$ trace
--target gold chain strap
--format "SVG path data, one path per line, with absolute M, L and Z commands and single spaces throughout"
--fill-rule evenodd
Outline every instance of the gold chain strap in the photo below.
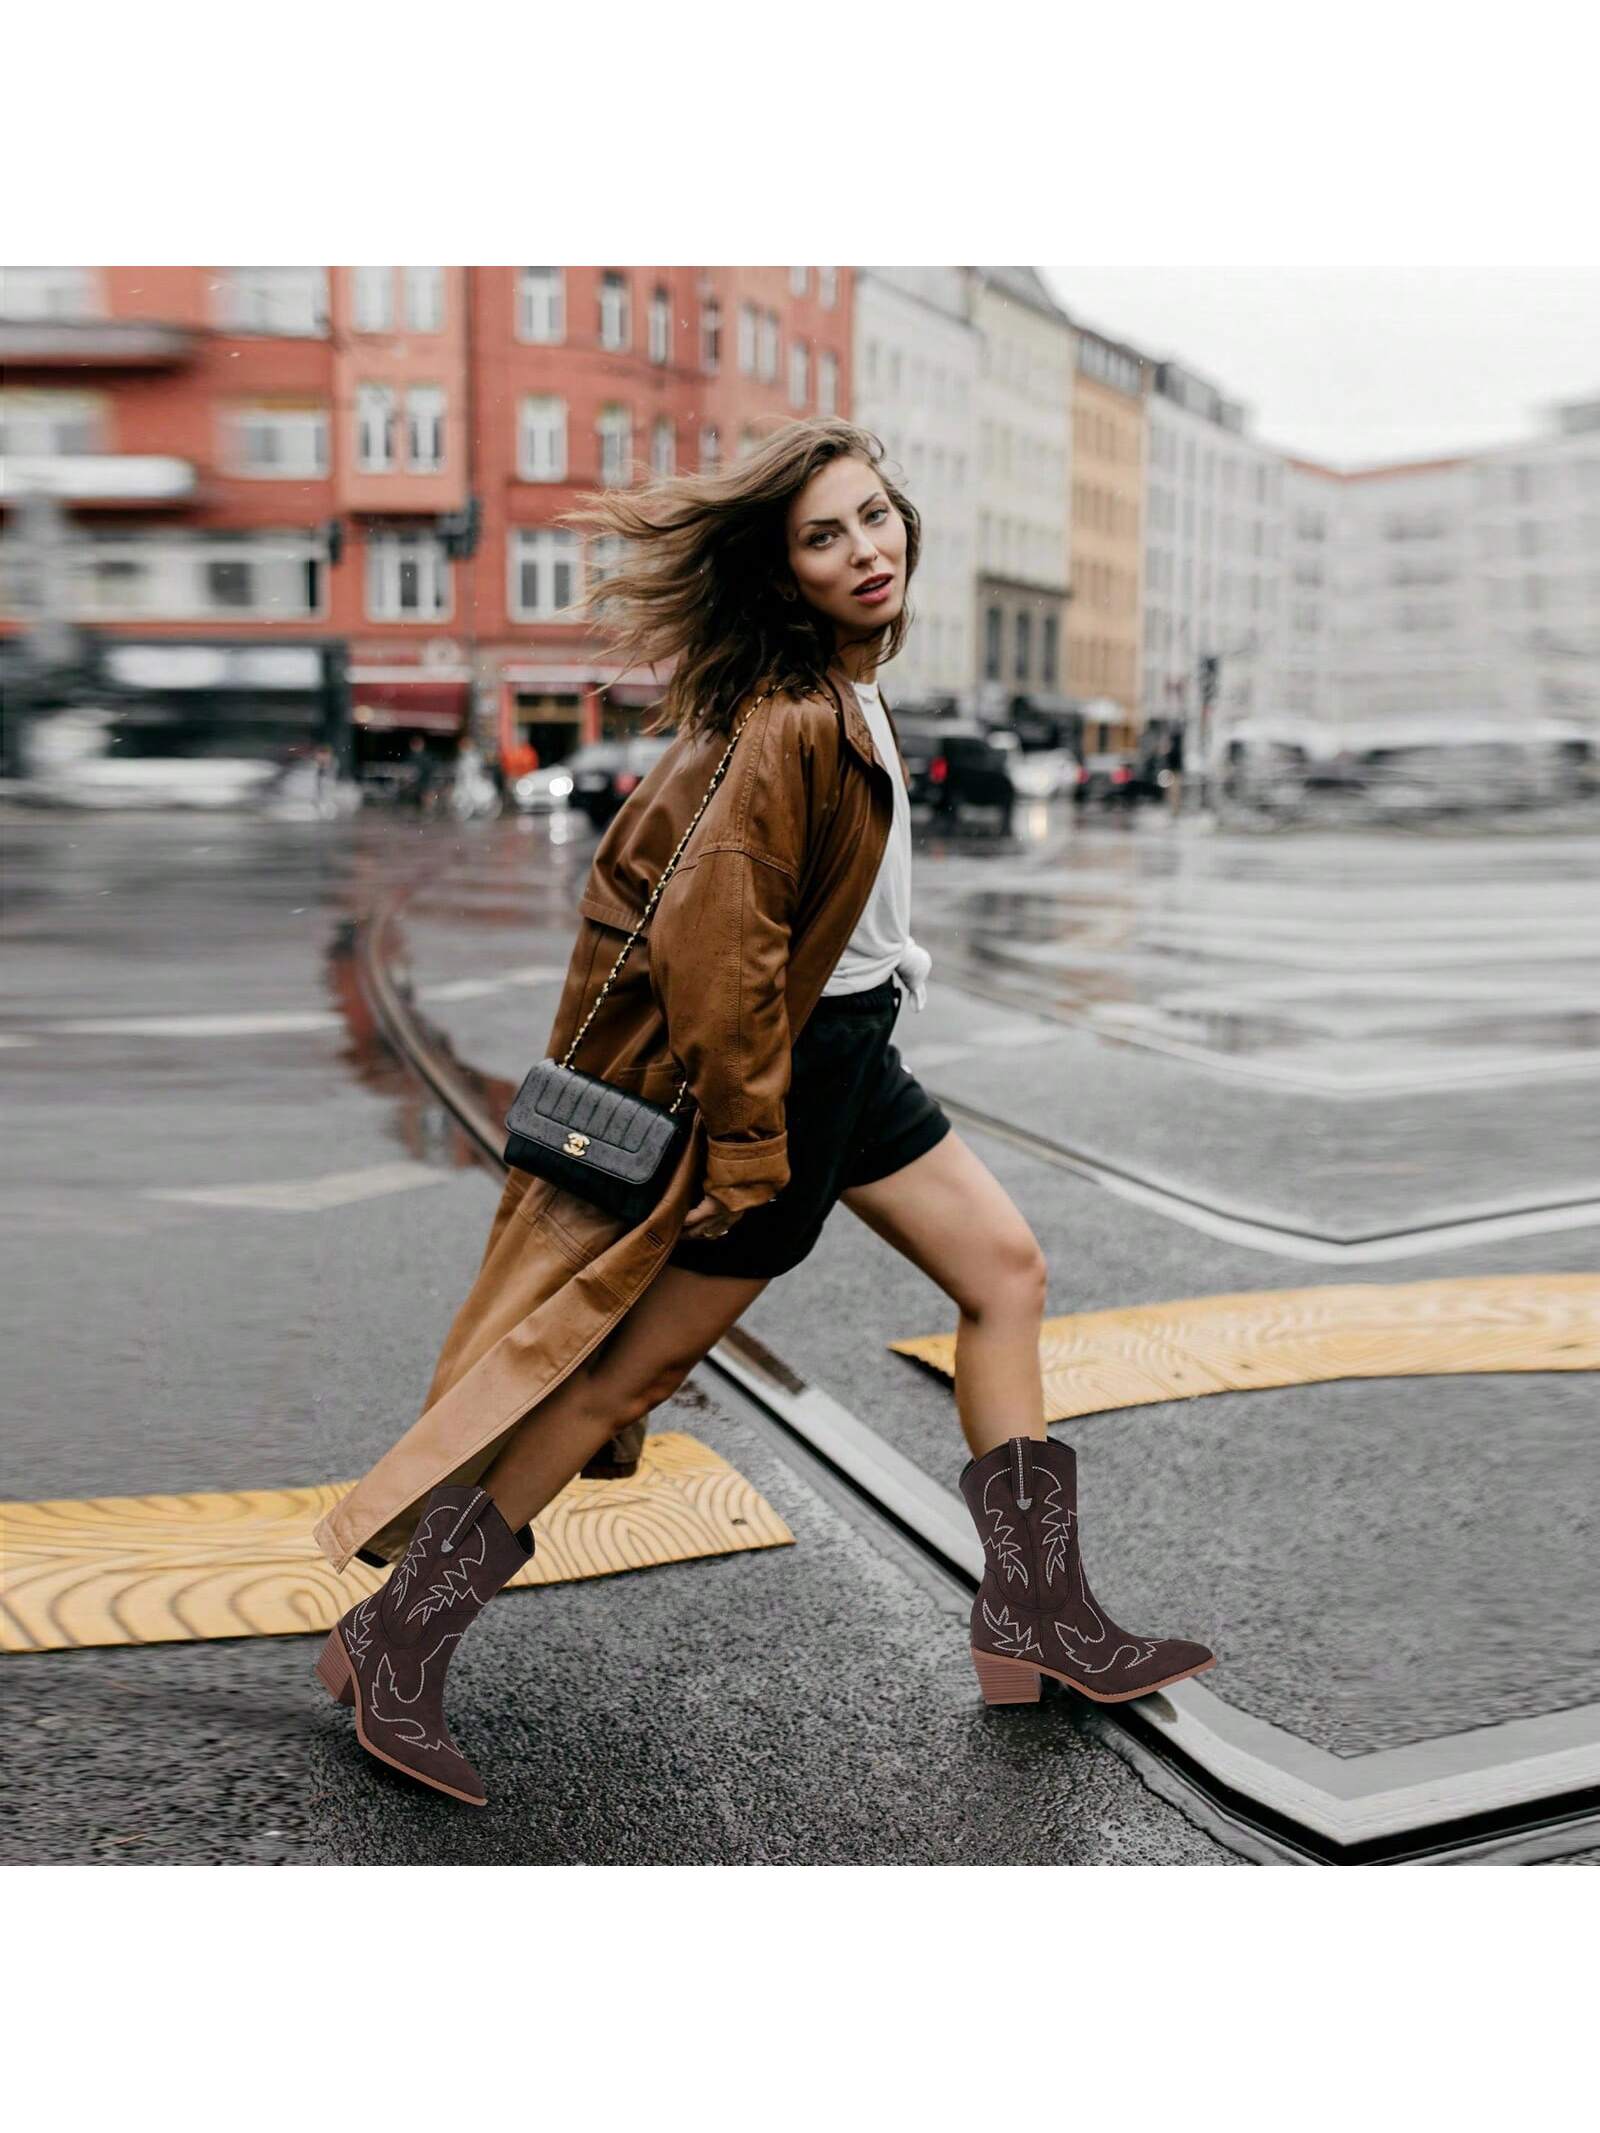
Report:
M 679 841 L 638 923 L 627 939 L 601 989 L 560 1064 L 567 1068 L 582 1038 L 607 994 L 629 950 L 647 923 L 688 839 L 721 779 L 740 734 L 766 698 L 759 696 L 732 737 L 699 805 Z M 669 1113 L 676 1111 L 689 1085 L 686 1075 L 670 1106 Z

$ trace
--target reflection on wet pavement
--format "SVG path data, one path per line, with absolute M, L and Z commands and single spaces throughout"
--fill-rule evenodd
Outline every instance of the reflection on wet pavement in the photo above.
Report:
M 1040 1011 L 1073 1020 L 1111 1039 L 1165 1050 L 1215 1069 L 1331 1096 L 1359 1096 L 1484 1079 L 1587 1070 L 1600 1024 L 1600 848 L 1594 839 L 1295 838 L 1276 841 L 1144 836 L 1134 839 L 1085 838 L 1055 853 L 1038 871 L 940 896 L 937 876 L 919 905 L 919 934 L 963 968 L 978 967 Z

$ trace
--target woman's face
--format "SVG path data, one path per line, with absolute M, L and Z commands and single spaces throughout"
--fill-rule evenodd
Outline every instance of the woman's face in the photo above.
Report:
M 840 457 L 825 465 L 790 502 L 787 519 L 787 560 L 801 598 L 835 625 L 836 643 L 875 636 L 899 616 L 905 597 L 906 526 L 869 463 L 853 457 Z

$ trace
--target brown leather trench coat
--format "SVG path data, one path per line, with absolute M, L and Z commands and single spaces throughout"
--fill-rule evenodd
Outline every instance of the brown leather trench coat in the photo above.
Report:
M 672 1250 L 687 1212 L 706 1191 L 738 1211 L 771 1199 L 789 1178 L 785 1120 L 791 1049 L 866 907 L 889 835 L 893 790 L 853 688 L 837 674 L 843 712 L 826 697 L 771 697 L 755 711 L 662 896 L 572 1060 L 574 1067 L 665 1104 L 688 1075 L 692 1128 L 671 1180 L 650 1215 L 632 1227 L 546 1181 L 509 1169 L 478 1273 L 449 1330 L 420 1417 L 314 1530 L 319 1549 L 337 1570 L 357 1555 L 382 1564 L 403 1554 L 423 1502 L 437 1485 L 478 1480 L 517 1423 L 592 1353 L 644 1291 Z M 679 735 L 611 822 L 594 855 L 548 1056 L 563 1057 L 708 786 L 727 737 Z

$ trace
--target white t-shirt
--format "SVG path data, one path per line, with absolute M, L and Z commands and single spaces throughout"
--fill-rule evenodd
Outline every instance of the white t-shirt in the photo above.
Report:
M 864 911 L 822 993 L 826 996 L 869 990 L 897 971 L 922 1007 L 925 981 L 931 958 L 914 942 L 910 930 L 912 853 L 909 806 L 894 737 L 876 683 L 857 682 L 856 693 L 879 756 L 890 773 L 893 786 L 893 816 L 879 871 Z

